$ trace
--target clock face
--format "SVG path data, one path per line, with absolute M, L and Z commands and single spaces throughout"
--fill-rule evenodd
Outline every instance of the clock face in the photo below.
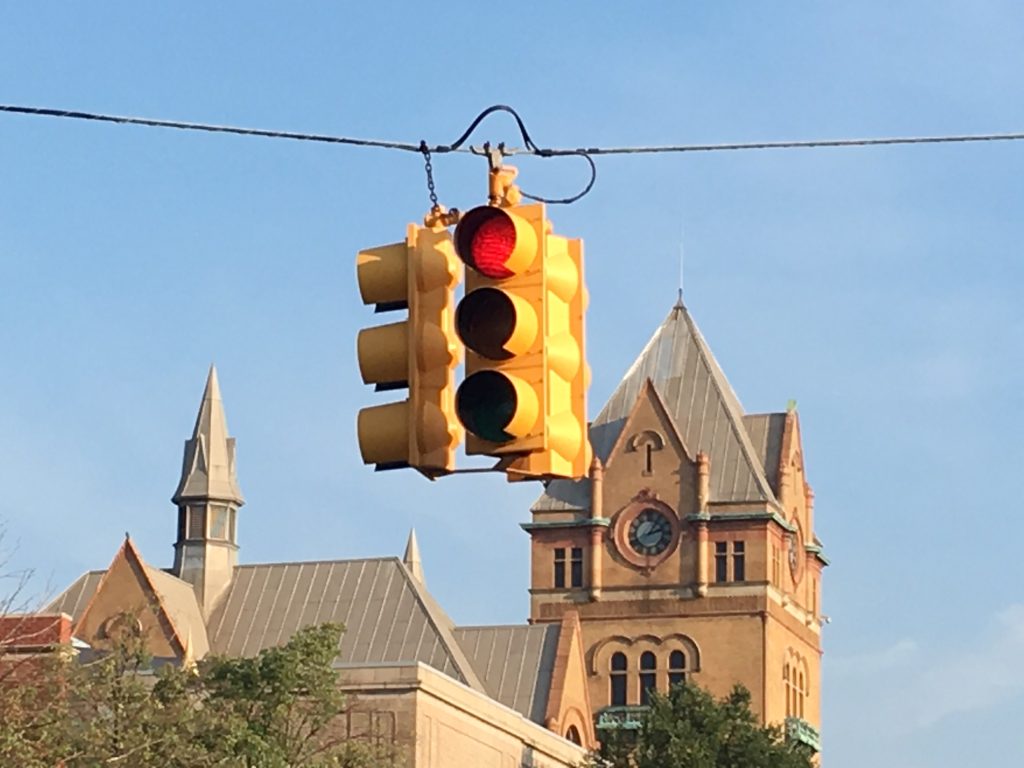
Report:
M 636 553 L 643 555 L 657 555 L 665 551 L 672 539 L 672 525 L 666 516 L 658 510 L 651 508 L 647 508 L 640 512 L 630 525 L 628 537 L 629 544 Z

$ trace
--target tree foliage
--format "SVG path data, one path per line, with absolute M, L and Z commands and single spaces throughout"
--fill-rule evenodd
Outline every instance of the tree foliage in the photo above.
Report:
M 188 669 L 166 664 L 155 673 L 141 638 L 129 632 L 117 639 L 110 651 L 85 662 L 56 653 L 31 658 L 19 678 L 0 688 L 0 765 L 81 767 L 111 765 L 129 768 L 158 765 L 170 768 L 301 768 L 385 768 L 397 763 L 394 753 L 346 738 L 338 719 L 348 706 L 332 666 L 342 626 L 330 624 L 300 630 L 283 646 L 263 650 L 254 658 L 211 657 Z
M 745 687 L 736 686 L 728 696 L 718 701 L 696 684 L 674 685 L 668 695 L 653 694 L 650 708 L 638 731 L 615 731 L 603 738 L 601 756 L 596 762 L 614 768 L 811 768 L 813 753 L 806 746 L 787 741 L 779 727 L 762 726 L 750 708 L 751 696 Z

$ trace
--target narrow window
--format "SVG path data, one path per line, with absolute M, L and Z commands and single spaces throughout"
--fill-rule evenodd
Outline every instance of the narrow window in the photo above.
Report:
M 565 548 L 554 548 L 554 588 L 561 589 L 565 587 Z
M 565 739 L 577 745 L 582 746 L 582 741 L 578 730 L 575 725 L 570 725 L 565 734 Z
M 743 541 L 737 541 L 733 543 L 733 581 L 745 581 L 745 546 Z
M 786 716 L 788 717 L 792 716 L 792 705 L 791 707 L 792 691 L 790 677 L 790 667 L 788 663 L 786 663 L 783 670 L 783 674 L 786 702 Z
M 640 684 L 640 705 L 645 706 L 650 704 L 650 692 L 656 690 L 657 666 L 656 656 L 653 652 L 647 651 L 642 654 L 640 658 L 640 672 L 639 676 Z
M 798 673 L 797 696 L 796 716 L 800 718 L 804 718 L 804 701 L 806 694 L 805 681 L 803 672 Z
M 574 588 L 583 587 L 583 552 L 582 548 L 573 547 L 571 551 L 571 586 Z
M 210 529 L 209 538 L 217 540 L 227 540 L 228 536 L 228 507 L 220 505 L 210 507 Z
M 677 650 L 671 652 L 669 659 L 669 666 L 668 675 L 670 688 L 673 686 L 684 683 L 686 678 L 685 667 L 685 654 L 681 651 Z
M 232 543 L 236 543 L 236 510 L 233 508 L 229 508 L 229 541 Z
M 627 660 L 625 655 L 621 652 L 616 652 L 611 658 L 610 680 L 611 696 L 611 706 L 626 706 L 627 673 Z
M 185 540 L 187 534 L 187 530 L 186 526 L 187 522 L 187 507 L 180 507 L 179 506 L 177 539 L 179 542 Z
M 728 580 L 727 567 L 728 563 L 727 556 L 727 542 L 715 542 L 715 578 L 716 582 L 725 582 Z
M 653 475 L 653 457 L 654 447 L 651 442 L 647 442 L 644 447 L 645 449 L 645 464 L 644 475 Z
M 206 537 L 205 528 L 205 510 L 204 506 L 189 506 L 189 512 L 188 537 L 191 539 L 202 539 Z

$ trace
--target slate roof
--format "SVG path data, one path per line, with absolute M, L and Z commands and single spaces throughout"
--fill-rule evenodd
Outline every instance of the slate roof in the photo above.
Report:
M 368 559 L 306 562 L 236 566 L 232 583 L 205 625 L 211 653 L 249 657 L 268 647 L 284 644 L 300 627 L 336 621 L 347 626 L 339 644 L 338 659 L 340 667 L 420 661 L 472 687 L 538 723 L 544 723 L 560 630 L 560 624 L 457 627 L 397 557 Z M 169 573 L 145 566 L 180 632 L 203 623 L 199 614 L 184 616 L 190 601 L 182 599 L 177 586 L 191 587 Z M 104 569 L 83 574 L 48 606 L 46 611 L 68 613 L 77 622 L 105 573 Z
M 745 414 L 743 420 L 755 451 L 760 460 L 766 478 L 775 494 L 778 494 L 779 468 L 786 417 L 786 413 Z
M 210 652 L 234 656 L 252 656 L 265 648 L 283 644 L 302 627 L 329 622 L 341 622 L 346 628 L 339 643 L 338 660 L 342 666 L 360 666 L 373 663 L 422 662 L 481 692 L 487 692 L 474 667 L 453 634 L 454 623 L 397 557 L 382 558 L 236 566 L 233 581 L 205 624 Z M 90 571 L 77 580 L 47 607 L 48 611 L 69 613 L 77 622 L 106 571 Z M 173 618 L 181 619 L 183 600 L 169 588 L 170 580 L 191 587 L 168 573 L 147 567 L 148 572 L 156 571 L 154 582 Z M 177 630 L 184 635 L 188 626 L 183 623 Z M 202 628 L 199 614 L 190 617 Z
M 211 615 L 208 624 L 212 653 L 251 657 L 264 648 L 284 644 L 301 627 L 328 622 L 342 622 L 346 628 L 339 645 L 339 662 L 355 666 L 381 662 L 420 661 L 478 690 L 484 689 L 471 665 L 452 635 L 452 622 L 412 576 L 398 558 L 385 558 L 237 566 L 230 587 Z
M 89 571 L 81 576 L 59 595 L 44 609 L 44 613 L 65 613 L 77 621 L 83 613 L 105 573 L 106 569 Z
M 466 653 L 490 697 L 517 711 L 534 722 L 543 724 L 548 702 L 560 630 L 559 623 L 545 624 L 501 626 L 462 627 L 454 629 L 455 638 Z
M 709 455 L 711 463 L 710 502 L 756 502 L 775 501 L 775 496 L 763 470 L 763 457 L 751 442 L 741 404 L 688 311 L 682 303 L 677 303 L 649 341 L 591 425 L 590 438 L 595 455 L 605 463 L 645 382 L 649 379 L 673 419 L 684 444 L 690 453 L 704 452 Z M 585 510 L 590 506 L 589 481 L 554 480 L 533 506 L 534 511 Z

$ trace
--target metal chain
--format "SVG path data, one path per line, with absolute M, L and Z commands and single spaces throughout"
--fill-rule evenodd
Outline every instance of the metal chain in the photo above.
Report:
M 427 180 L 427 185 L 430 201 L 432 206 L 431 210 L 435 211 L 439 209 L 439 205 L 433 177 L 433 170 L 431 160 L 431 153 L 428 146 L 425 141 L 421 141 L 419 149 L 423 155 L 425 163 L 425 169 Z

